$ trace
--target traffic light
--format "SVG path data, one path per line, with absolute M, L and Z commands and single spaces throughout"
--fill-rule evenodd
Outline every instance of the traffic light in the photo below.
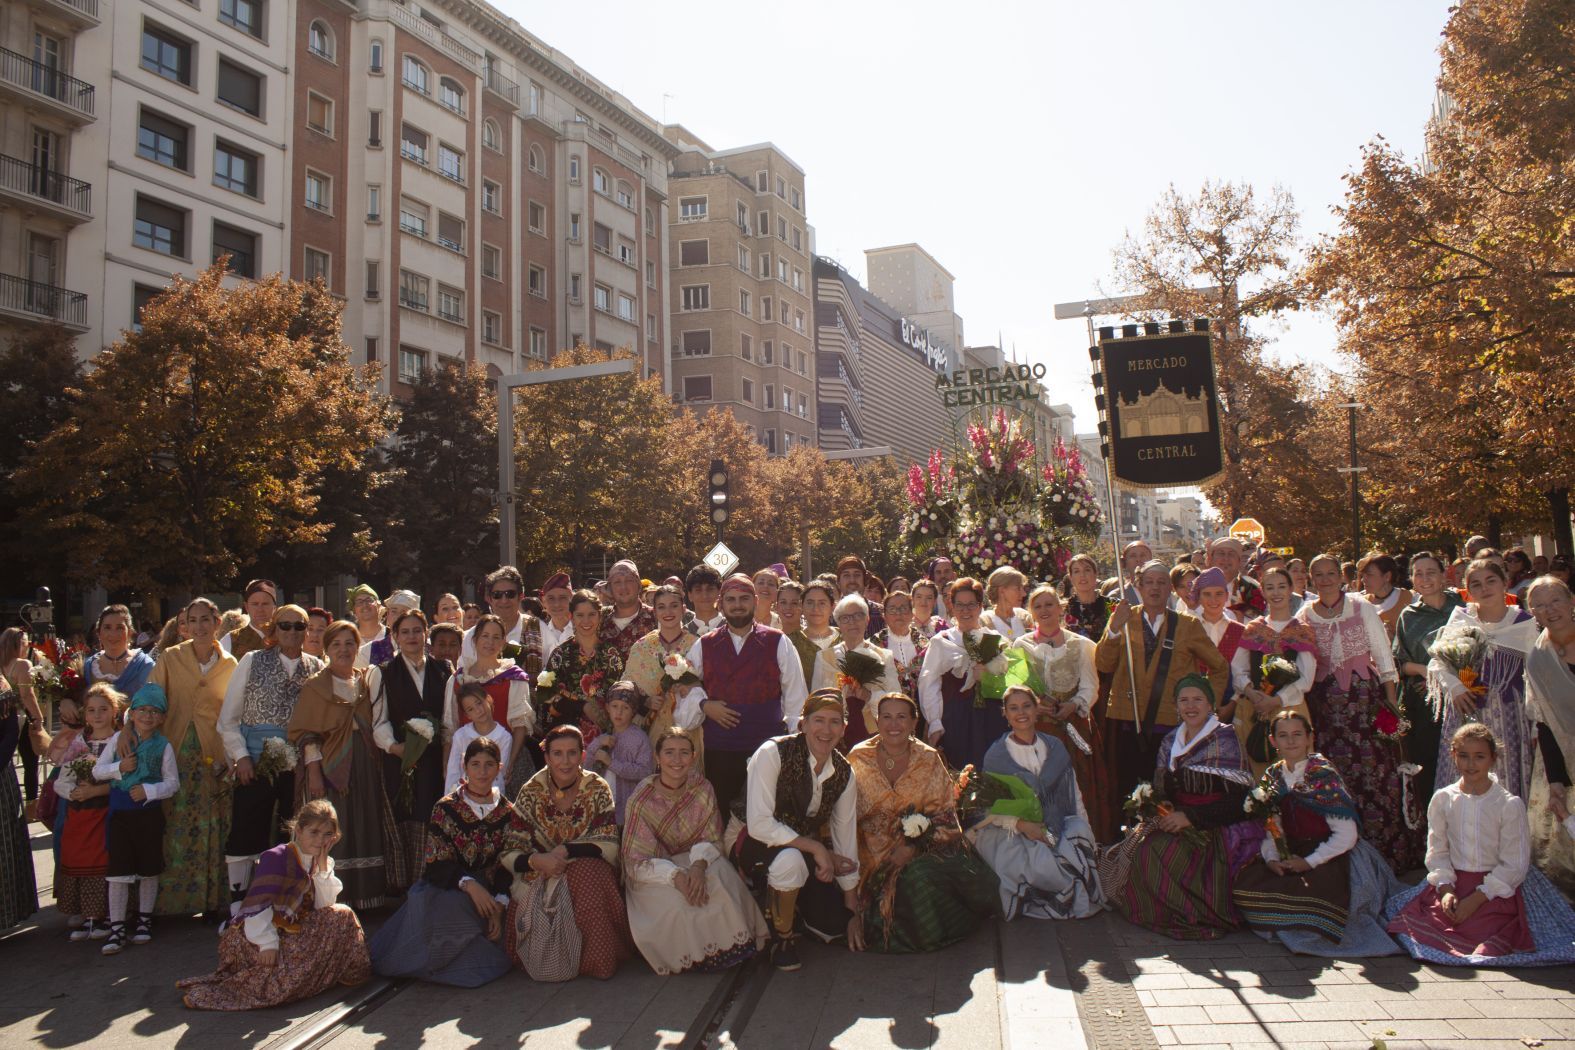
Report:
M 708 503 L 710 519 L 720 529 L 730 517 L 729 498 L 729 474 L 722 460 L 716 458 L 711 462 L 708 479 Z

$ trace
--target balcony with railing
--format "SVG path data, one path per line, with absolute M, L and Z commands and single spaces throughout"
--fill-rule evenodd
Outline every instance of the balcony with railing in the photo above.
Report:
M 79 28 L 89 28 L 100 24 L 100 0 L 28 0 L 36 9 L 64 20 Z
M 439 28 L 402 6 L 389 6 L 388 11 L 393 21 L 403 28 L 415 34 L 434 46 L 438 47 L 474 71 L 480 69 L 483 55 L 450 36 Z
M 485 82 L 487 88 L 505 99 L 512 105 L 518 105 L 520 96 L 519 84 L 505 76 L 489 64 L 485 72 Z
M 88 327 L 86 315 L 87 295 L 83 293 L 6 274 L 0 274 L 0 315 L 38 322 L 52 322 L 84 332 Z
M 93 120 L 95 116 L 95 91 L 93 86 L 16 52 L 0 47 L 0 87 L 28 102 L 43 100 L 55 111 L 77 121 Z
M 12 199 L 30 207 L 40 207 L 76 223 L 91 219 L 91 188 L 90 184 L 7 155 L 0 154 L 0 196 Z

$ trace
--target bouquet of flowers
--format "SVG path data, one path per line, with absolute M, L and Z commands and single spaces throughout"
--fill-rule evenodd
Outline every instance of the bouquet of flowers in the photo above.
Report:
M 989 815 L 1003 815 L 1038 823 L 1043 823 L 1043 812 L 1035 792 L 1020 777 L 979 771 L 971 764 L 967 764 L 959 774 L 956 785 L 957 810 L 969 827 Z
M 1439 659 L 1449 666 L 1469 692 L 1475 696 L 1484 696 L 1487 691 L 1487 685 L 1479 681 L 1481 661 L 1487 654 L 1491 644 L 1490 640 L 1480 627 L 1461 624 L 1454 624 L 1444 628 L 1428 651 L 1430 657 Z
M 41 704 L 58 700 L 65 695 L 59 666 L 40 652 L 37 661 L 33 664 L 31 677 L 34 693 Z
M 1298 680 L 1300 673 L 1295 663 L 1283 656 L 1271 654 L 1263 657 L 1260 666 L 1262 691 L 1273 696 L 1280 688 L 1292 684 Z
M 1386 703 L 1382 703 L 1375 716 L 1373 730 L 1379 738 L 1392 742 L 1398 742 L 1406 736 L 1412 727 L 1410 721 L 1400 712 L 1393 709 Z
M 858 687 L 867 687 L 883 677 L 885 668 L 883 662 L 875 656 L 850 648 L 838 661 L 838 686 L 845 690 L 851 690 Z
M 980 631 L 977 639 L 971 638 L 968 632 L 962 632 L 964 649 L 971 662 L 983 665 L 985 673 L 999 675 L 1005 672 L 1007 665 L 1005 654 L 1005 639 L 1000 635 L 991 631 Z
M 936 830 L 933 821 L 913 805 L 909 805 L 899 818 L 900 825 L 904 842 L 916 851 L 920 851 L 933 839 Z
M 400 772 L 401 782 L 398 798 L 400 806 L 407 808 L 411 804 L 415 766 L 436 737 L 435 725 L 428 719 L 418 717 L 407 720 L 404 724 L 405 731 Z
M 1140 782 L 1121 806 L 1128 817 L 1139 824 L 1151 823 L 1174 812 L 1174 805 L 1158 796 L 1150 782 Z M 1208 838 L 1202 830 L 1189 826 L 1179 834 L 1192 845 L 1205 846 Z
M 1262 821 L 1266 832 L 1273 841 L 1281 860 L 1289 859 L 1292 854 L 1279 819 L 1280 813 L 1278 774 L 1266 772 L 1244 801 L 1243 810 L 1249 818 Z
M 299 758 L 297 749 L 281 737 L 270 737 L 265 742 L 260 756 L 254 765 L 254 774 L 272 783 L 279 774 L 293 770 L 296 766 Z
M 535 684 L 538 689 L 549 690 L 555 687 L 557 678 L 556 672 L 550 671 L 544 671 L 536 677 Z
M 701 680 L 690 661 L 682 654 L 674 652 L 666 655 L 662 662 L 664 688 L 699 684 Z
M 62 800 L 69 800 L 70 796 L 78 786 L 94 784 L 93 769 L 97 760 L 90 754 L 84 754 L 66 764 L 61 770 L 57 778 L 55 791 Z

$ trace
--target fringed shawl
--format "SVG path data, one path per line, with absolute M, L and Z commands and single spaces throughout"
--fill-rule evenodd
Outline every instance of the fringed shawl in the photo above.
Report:
M 1325 818 L 1336 818 L 1352 820 L 1360 824 L 1360 814 L 1339 773 L 1321 754 L 1313 753 L 1308 758 L 1302 773 L 1295 784 L 1287 785 L 1283 775 L 1287 768 L 1283 761 L 1277 761 L 1266 770 L 1264 780 L 1277 786 L 1277 796 L 1294 794 L 1297 803 Z

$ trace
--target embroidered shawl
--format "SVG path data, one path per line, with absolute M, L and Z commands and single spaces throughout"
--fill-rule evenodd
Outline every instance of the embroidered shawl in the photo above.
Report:
M 722 824 L 715 794 L 710 782 L 692 771 L 686 785 L 675 793 L 663 786 L 657 774 L 642 781 L 627 801 L 621 856 L 626 874 L 649 860 L 664 859 L 686 852 L 700 842 L 709 842 L 721 852 Z

